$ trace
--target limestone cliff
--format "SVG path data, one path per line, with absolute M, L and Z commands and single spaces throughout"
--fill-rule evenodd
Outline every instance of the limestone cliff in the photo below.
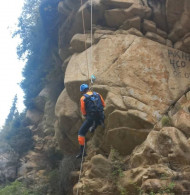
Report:
M 25 162 L 20 169 L 20 175 L 27 177 L 34 173 L 34 178 L 43 178 L 43 171 L 46 167 L 39 169 L 39 164 L 44 162 L 45 158 L 43 152 L 48 150 L 57 148 L 56 141 L 64 156 L 74 155 L 78 151 L 77 132 L 82 122 L 79 105 L 80 94 L 79 89 L 80 84 L 89 82 L 89 75 L 94 74 L 97 78 L 92 88 L 102 94 L 106 102 L 105 115 L 106 113 L 105 129 L 99 127 L 94 134 L 87 136 L 87 152 L 80 182 L 73 184 L 73 195 L 79 190 L 79 194 L 104 194 L 108 195 L 125 194 L 148 194 L 152 192 L 160 194 L 164 192 L 168 194 L 174 192 L 175 194 L 190 193 L 190 77 L 190 0 L 93 0 L 93 29 L 92 48 L 90 42 L 90 1 L 85 1 L 81 5 L 79 0 L 65 0 L 60 2 L 58 7 L 60 24 L 58 33 L 59 39 L 59 56 L 62 61 L 62 73 L 64 77 L 64 89 L 56 100 L 47 100 L 51 93 L 48 85 L 39 95 L 36 100 L 36 110 L 28 110 L 27 116 L 33 121 L 32 129 L 36 143 L 35 150 L 30 152 L 25 158 Z M 82 13 L 84 17 L 86 36 L 83 32 Z M 77 171 L 70 174 L 77 175 Z

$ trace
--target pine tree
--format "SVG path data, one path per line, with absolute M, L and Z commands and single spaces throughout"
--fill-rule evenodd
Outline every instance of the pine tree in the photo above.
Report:
M 15 95 L 13 101 L 12 105 L 10 109 L 10 111 L 5 122 L 5 126 L 9 125 L 9 122 L 10 124 L 17 115 L 18 117 L 19 112 L 18 114 L 17 103 L 18 100 L 17 95 Z

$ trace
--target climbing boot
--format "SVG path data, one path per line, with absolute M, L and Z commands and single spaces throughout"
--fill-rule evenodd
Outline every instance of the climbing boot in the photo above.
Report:
M 84 147 L 84 146 L 81 145 L 80 147 L 80 151 L 78 155 L 76 157 L 77 159 L 82 158 L 82 155 L 84 156 L 83 157 L 87 155 L 86 154 L 85 150 L 83 154 Z

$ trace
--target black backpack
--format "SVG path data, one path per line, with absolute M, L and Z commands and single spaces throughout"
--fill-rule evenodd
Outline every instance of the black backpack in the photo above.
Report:
M 89 113 L 96 112 L 101 112 L 103 111 L 103 107 L 101 99 L 99 94 L 95 92 L 94 91 L 92 95 L 84 94 L 85 98 L 84 100 L 85 104 L 85 106 L 87 114 Z

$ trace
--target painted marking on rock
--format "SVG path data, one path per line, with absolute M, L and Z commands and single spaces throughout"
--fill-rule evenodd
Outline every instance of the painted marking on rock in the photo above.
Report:
M 168 55 L 169 61 L 173 68 L 173 72 L 174 76 L 180 78 L 184 78 L 189 79 L 190 77 L 190 73 L 185 71 L 184 67 L 185 69 L 188 65 L 188 62 L 190 62 L 190 54 L 185 53 L 181 51 L 176 51 L 169 49 L 168 50 Z

